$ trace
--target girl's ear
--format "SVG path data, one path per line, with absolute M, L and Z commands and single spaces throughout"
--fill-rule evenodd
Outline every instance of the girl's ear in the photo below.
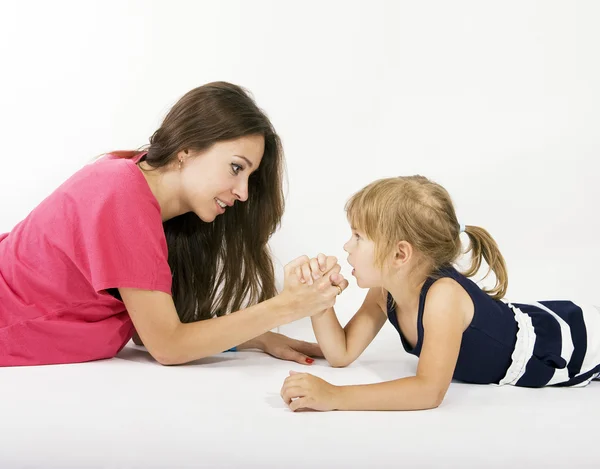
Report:
M 396 246 L 393 256 L 392 262 L 395 268 L 401 267 L 410 261 L 414 255 L 414 251 L 412 245 L 406 241 L 399 241 Z

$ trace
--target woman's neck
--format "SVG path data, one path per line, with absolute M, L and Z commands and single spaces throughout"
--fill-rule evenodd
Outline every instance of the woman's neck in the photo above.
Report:
M 137 165 L 148 184 L 151 191 L 158 202 L 161 210 L 161 216 L 163 222 L 180 215 L 189 211 L 182 206 L 179 195 L 179 179 L 173 171 L 166 170 L 163 168 L 152 168 L 145 162 L 140 162 Z

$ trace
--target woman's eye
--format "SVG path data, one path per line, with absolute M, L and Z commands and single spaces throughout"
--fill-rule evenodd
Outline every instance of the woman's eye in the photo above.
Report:
M 239 165 L 235 164 L 231 164 L 232 170 L 235 175 L 237 175 L 243 168 Z

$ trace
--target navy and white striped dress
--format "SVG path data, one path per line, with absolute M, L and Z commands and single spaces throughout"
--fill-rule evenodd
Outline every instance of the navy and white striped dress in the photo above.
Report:
M 407 341 L 400 330 L 392 297 L 388 295 L 387 311 L 389 320 L 398 331 L 405 350 L 416 356 L 420 355 L 423 339 L 423 314 L 427 292 L 436 279 L 450 277 L 459 283 L 471 297 L 474 305 L 473 320 L 463 334 L 458 360 L 453 377 L 460 381 L 483 384 L 509 384 L 528 387 L 559 386 L 584 386 L 594 379 L 600 378 L 600 307 L 575 304 L 571 301 L 542 301 L 530 304 L 520 303 L 508 303 L 493 299 L 471 280 L 451 267 L 441 269 L 436 277 L 427 279 L 421 290 L 417 322 L 418 340 L 414 348 Z

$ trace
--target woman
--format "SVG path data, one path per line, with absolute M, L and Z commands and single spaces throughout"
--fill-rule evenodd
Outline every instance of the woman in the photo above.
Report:
M 282 185 L 283 154 L 280 141 L 269 120 L 242 88 L 223 82 L 204 85 L 187 93 L 176 103 L 152 137 L 146 152 L 115 152 L 81 169 L 39 205 L 8 234 L 0 235 L 0 366 L 72 363 L 113 357 L 137 333 L 152 356 L 161 364 L 181 364 L 217 353 L 235 346 L 260 348 L 273 355 L 311 364 L 308 354 L 321 356 L 318 347 L 267 332 L 275 327 L 313 314 L 334 305 L 336 296 L 347 286 L 346 280 L 333 284 L 329 277 L 341 268 L 332 261 L 316 283 L 299 282 L 295 270 L 309 259 L 304 256 L 286 266 L 283 292 L 276 294 L 273 268 L 267 244 L 282 218 L 284 205 Z

